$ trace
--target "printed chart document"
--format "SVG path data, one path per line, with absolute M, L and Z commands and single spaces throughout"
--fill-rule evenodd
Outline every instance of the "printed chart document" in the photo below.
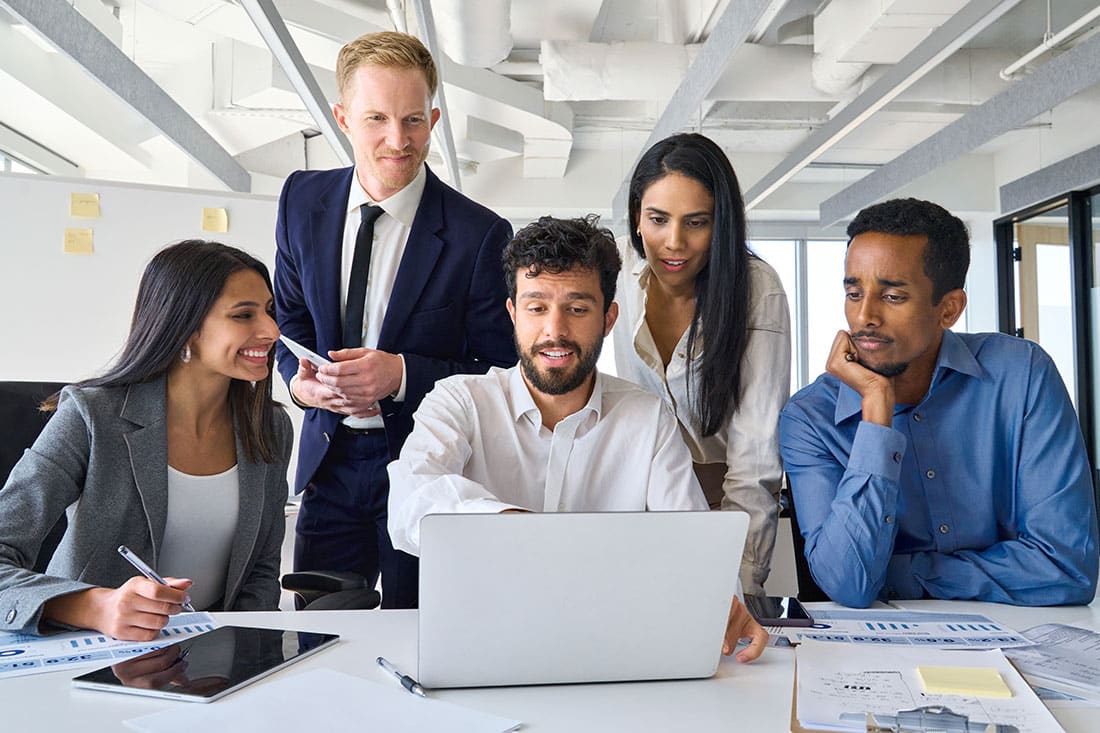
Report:
M 849 609 L 828 604 L 822 609 L 811 603 L 805 605 L 816 623 L 810 627 L 775 627 L 767 629 L 776 637 L 783 637 L 796 644 L 808 639 L 822 641 L 864 644 L 978 649 L 1003 648 L 1031 645 L 1031 641 L 1023 635 L 980 614 L 921 612 L 889 608 Z
M 92 666 L 106 666 L 117 660 L 127 659 L 158 649 L 182 639 L 214 629 L 217 625 L 210 613 L 181 613 L 171 617 L 169 625 L 162 629 L 160 637 L 152 642 L 135 642 L 121 641 L 95 631 L 83 630 L 46 636 L 0 633 L 0 681 L 8 677 Z
M 430 698 L 422 698 L 408 692 L 396 683 L 383 684 L 328 669 L 316 669 L 250 687 L 209 705 L 175 705 L 163 711 L 124 721 L 127 727 L 141 733 L 193 733 L 206 730 L 224 730 L 236 733 L 270 733 L 275 730 L 296 731 L 316 730 L 320 720 L 325 730 L 344 731 L 385 731 L 389 733 L 420 733 L 424 731 L 447 731 L 453 733 L 503 733 L 517 729 L 521 723 Z
M 1056 733 L 1063 730 L 1000 650 L 945 650 L 936 648 L 893 645 L 847 645 L 839 655 L 835 644 L 806 640 L 797 649 L 796 714 L 799 723 L 804 729 L 830 731 L 865 731 L 865 713 L 888 718 L 897 716 L 898 712 L 931 706 L 943 706 L 973 722 L 1013 725 L 1029 733 Z M 917 671 L 919 667 L 928 665 L 996 670 L 1011 692 L 1011 697 L 980 697 L 956 694 L 930 694 L 925 692 Z
M 1035 645 L 1011 649 L 1005 653 L 1028 680 L 1039 686 L 1050 688 L 1058 692 L 1100 703 L 1100 633 L 1085 629 L 1061 624 L 1046 624 L 1031 628 L 1023 632 Z

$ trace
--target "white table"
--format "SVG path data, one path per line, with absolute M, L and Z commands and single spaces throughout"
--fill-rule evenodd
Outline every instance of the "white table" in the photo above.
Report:
M 716 677 L 707 680 L 451 690 L 431 691 L 431 696 L 501 716 L 525 721 L 524 731 L 665 731 L 690 729 L 701 731 L 787 731 L 789 726 L 794 654 L 791 650 L 769 648 L 761 659 L 746 666 L 724 657 Z M 415 611 L 324 611 L 318 612 L 217 614 L 221 622 L 340 633 L 342 642 L 278 673 L 291 676 L 308 668 L 331 668 L 386 684 L 397 684 L 375 665 L 376 656 L 385 656 L 406 672 L 415 673 L 417 628 Z M 0 729 L 7 731 L 52 731 L 77 730 L 83 733 L 121 730 L 121 721 L 183 703 L 72 689 L 69 681 L 74 673 L 58 672 L 8 679 L 0 683 Z M 981 603 L 925 601 L 904 603 L 906 609 L 980 613 L 1018 630 L 1051 621 L 1100 630 L 1100 601 L 1086 607 L 1032 609 Z M 1070 733 L 1096 730 L 1097 709 L 1056 709 L 1054 715 Z M 369 730 L 369 711 L 364 711 L 364 730 Z

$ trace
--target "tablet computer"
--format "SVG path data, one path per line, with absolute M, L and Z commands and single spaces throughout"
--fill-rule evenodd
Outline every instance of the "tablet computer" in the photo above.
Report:
M 145 654 L 73 678 L 74 687 L 198 702 L 211 702 L 336 642 L 339 635 L 278 629 L 267 629 L 233 626 L 224 626 Z

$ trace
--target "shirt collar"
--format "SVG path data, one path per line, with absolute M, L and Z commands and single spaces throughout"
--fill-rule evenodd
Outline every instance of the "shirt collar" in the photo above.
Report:
M 365 204 L 376 205 L 407 228 L 411 228 L 421 198 L 426 184 L 426 167 L 421 165 L 417 174 L 413 180 L 403 188 L 383 201 L 376 202 L 369 196 L 359 183 L 357 167 L 353 172 L 353 182 L 349 190 L 347 209 L 349 213 Z
M 513 421 L 517 423 L 520 418 L 525 416 L 534 426 L 542 426 L 542 416 L 521 373 L 522 365 L 517 365 L 511 368 L 508 384 Z M 602 374 L 596 369 L 593 390 L 587 403 L 575 415 L 587 412 L 595 413 L 597 422 L 602 415 L 602 389 L 603 381 Z
M 980 379 L 984 376 L 985 372 L 964 340 L 951 330 L 945 328 L 929 392 L 933 391 L 938 383 L 942 381 L 946 370 L 950 370 Z M 862 399 L 857 391 L 840 381 L 834 416 L 834 424 L 838 424 L 862 411 Z

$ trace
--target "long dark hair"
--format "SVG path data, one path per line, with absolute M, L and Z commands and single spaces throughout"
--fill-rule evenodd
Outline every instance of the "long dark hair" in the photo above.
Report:
M 261 276 L 270 291 L 272 286 L 267 267 L 256 258 L 238 249 L 216 242 L 201 240 L 186 240 L 159 251 L 147 265 L 140 283 L 128 337 L 117 361 L 102 375 L 76 383 L 76 387 L 121 387 L 150 381 L 168 374 L 188 340 L 201 326 L 212 306 L 221 294 L 230 275 L 243 270 L 253 270 Z M 269 372 L 265 380 L 254 383 L 232 378 L 228 397 L 232 414 L 239 425 L 241 442 L 248 460 L 273 463 L 278 460 L 274 431 L 274 402 L 272 398 L 272 376 L 274 372 L 274 352 L 269 353 Z M 59 392 L 42 403 L 43 411 L 56 410 Z
M 694 404 L 703 436 L 714 435 L 740 404 L 742 361 L 748 339 L 749 288 L 747 233 L 743 200 L 737 179 L 730 161 L 718 145 L 700 134 L 686 133 L 671 136 L 655 144 L 640 159 L 630 182 L 628 203 L 631 241 L 635 250 L 644 258 L 645 254 L 639 230 L 641 199 L 649 186 L 670 173 L 677 173 L 696 180 L 708 190 L 714 201 L 714 214 L 708 262 L 695 278 L 695 308 L 688 334 L 687 367 L 689 378 L 697 372 L 698 380 L 688 379 L 689 398 Z M 697 363 L 696 336 L 701 330 L 705 339 L 703 352 Z

